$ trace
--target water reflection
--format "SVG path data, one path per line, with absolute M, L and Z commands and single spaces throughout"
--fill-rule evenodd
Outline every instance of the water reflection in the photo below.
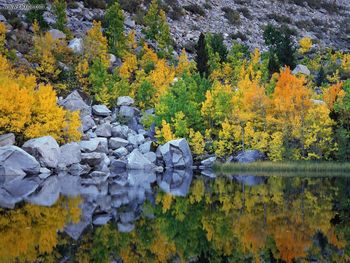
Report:
M 349 258 L 350 222 L 349 218 L 350 202 L 348 190 L 350 180 L 346 178 L 311 178 L 274 176 L 270 177 L 240 176 L 209 178 L 201 176 L 193 176 L 191 172 L 181 171 L 160 175 L 135 173 L 119 175 L 107 182 L 108 190 L 105 195 L 97 185 L 98 192 L 84 191 L 84 201 L 79 205 L 79 200 L 63 198 L 53 207 L 40 207 L 27 204 L 15 210 L 1 210 L 0 223 L 0 262 L 28 261 L 43 258 L 55 261 L 64 258 L 69 262 L 107 262 L 122 258 L 124 262 L 270 262 L 278 260 L 286 262 L 307 262 L 311 261 L 324 262 L 347 262 Z M 85 231 L 80 237 L 85 228 L 91 226 L 95 226 Z M 63 228 L 65 233 L 57 234 Z

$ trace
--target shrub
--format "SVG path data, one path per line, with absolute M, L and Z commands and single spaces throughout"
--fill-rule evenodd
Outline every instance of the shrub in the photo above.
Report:
M 47 28 L 48 24 L 44 21 L 43 14 L 45 10 L 43 9 L 32 9 L 26 13 L 26 17 L 29 22 L 32 23 L 36 20 L 39 24 L 41 28 Z M 46 6 L 46 0 L 29 0 L 28 3 L 32 5 L 42 5 Z
M 202 7 L 197 4 L 191 4 L 189 5 L 183 6 L 183 8 L 189 12 L 202 16 L 205 16 L 205 11 Z
M 246 35 L 239 31 L 236 33 L 231 33 L 230 36 L 231 39 L 235 40 L 239 38 L 240 39 L 243 41 L 246 41 L 248 39 Z
M 169 13 L 169 17 L 174 20 L 178 20 L 184 15 L 184 11 L 182 7 L 178 6 L 174 6 L 176 7 L 173 7 L 171 12 Z
M 63 0 L 55 0 L 53 4 L 53 11 L 56 17 L 56 22 L 55 27 L 59 30 L 63 32 L 67 32 L 66 24 L 67 22 L 66 10 L 67 6 L 66 2 Z
M 292 22 L 291 18 L 284 15 L 277 14 L 275 13 L 270 13 L 272 14 L 268 14 L 267 17 L 268 19 L 272 19 L 279 23 L 284 23 L 288 24 L 292 23 Z
M 107 6 L 105 1 L 103 0 L 84 0 L 84 5 L 89 8 L 94 8 L 105 9 L 106 7 Z
M 249 19 L 250 17 L 251 19 L 251 14 L 248 8 L 246 7 L 243 7 L 239 8 L 236 10 L 243 14 L 243 16 Z
M 81 135 L 80 131 L 78 130 L 80 126 L 79 113 L 67 111 L 60 107 L 56 103 L 56 94 L 50 85 L 39 85 L 39 88 L 36 88 L 36 80 L 34 76 L 17 75 L 4 57 L 0 55 L 0 133 L 12 132 L 16 134 L 17 139 L 21 141 L 32 138 L 41 136 L 50 135 L 60 142 L 79 140 Z
M 142 2 L 142 0 L 120 0 L 119 2 L 122 9 L 132 14 L 136 12 L 139 8 Z
M 222 10 L 224 12 L 224 16 L 229 22 L 230 23 L 234 25 L 239 25 L 241 22 L 240 17 L 240 13 L 236 10 L 231 9 L 233 8 L 227 7 L 223 7 Z

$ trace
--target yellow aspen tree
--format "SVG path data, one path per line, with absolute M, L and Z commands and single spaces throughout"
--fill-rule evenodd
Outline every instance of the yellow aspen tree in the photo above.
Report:
M 328 159 L 332 152 L 336 151 L 336 146 L 333 141 L 333 136 L 332 131 L 334 122 L 329 116 L 330 111 L 327 106 L 323 104 L 324 105 L 315 105 L 311 107 L 306 116 L 305 148 L 307 152 L 305 159 Z
M 164 120 L 162 120 L 162 124 L 160 130 L 158 127 L 156 130 L 156 136 L 160 144 L 165 143 L 174 139 L 175 139 L 175 137 L 172 131 L 170 124 L 169 124 Z
M 300 47 L 299 51 L 301 54 L 305 54 L 306 53 L 310 50 L 312 46 L 312 42 L 311 38 L 307 37 L 302 38 L 299 42 Z
M 196 132 L 192 129 L 190 129 L 189 136 L 189 143 L 192 150 L 194 154 L 199 155 L 200 155 L 204 154 L 205 150 L 205 141 L 202 135 L 199 131 Z
M 299 154 L 297 151 L 301 150 L 300 154 L 305 156 L 305 118 L 309 109 L 311 106 L 311 93 L 305 85 L 305 81 L 304 77 L 297 77 L 292 74 L 289 68 L 288 68 L 281 72 L 272 97 L 273 109 L 273 115 L 276 122 L 275 124 L 278 130 L 283 132 L 284 136 L 290 140 L 296 139 L 300 142 L 300 147 L 297 147 L 295 154 L 295 158 L 299 158 Z
M 135 55 L 131 53 L 127 53 L 124 57 L 123 59 L 123 63 L 119 69 L 119 76 L 125 79 L 131 79 L 132 76 L 135 70 L 136 71 L 138 68 L 138 63 L 136 55 Z
M 168 65 L 166 60 L 164 59 L 159 59 L 155 65 L 155 69 L 151 71 L 147 79 L 156 89 L 156 92 L 154 97 L 152 101 L 154 105 L 158 103 L 161 96 L 166 93 L 169 87 L 173 81 L 175 77 L 175 72 L 174 68 Z
M 71 113 L 58 106 L 56 93 L 50 85 L 39 85 L 39 88 L 36 88 L 36 78 L 33 76 L 16 75 L 7 61 L 4 57 L 0 55 L 0 132 L 14 132 L 21 138 L 28 139 L 41 136 L 50 135 L 57 139 L 58 142 L 63 142 L 80 139 L 80 121 L 78 113 Z
M 91 29 L 88 30 L 86 36 L 84 40 L 84 56 L 89 62 L 89 63 L 93 61 L 95 59 L 100 59 L 105 66 L 109 66 L 108 47 L 107 43 L 107 39 L 102 33 L 102 29 L 101 22 L 93 21 L 93 25 L 92 25 Z
M 177 64 L 176 71 L 176 75 L 179 76 L 183 75 L 184 73 L 191 74 L 191 70 L 192 66 L 188 59 L 187 53 L 186 53 L 185 49 L 182 49 L 182 51 L 179 57 L 178 66 Z
M 85 91 L 88 92 L 89 79 L 88 78 L 89 68 L 89 64 L 87 59 L 82 59 L 78 64 L 76 67 L 75 73 L 79 82 L 82 86 Z
M 343 89 L 343 83 L 337 83 L 328 88 L 324 93 L 323 98 L 325 102 L 331 110 L 333 109 L 335 101 L 336 102 L 338 98 L 338 97 L 342 97 L 344 92 Z
M 0 22 L 0 54 L 4 54 L 5 53 L 5 49 L 6 33 L 6 27 L 4 23 Z
M 271 136 L 271 141 L 270 139 L 268 154 L 269 160 L 274 161 L 282 161 L 284 152 L 285 150 L 283 144 L 283 133 L 281 132 L 274 132 Z

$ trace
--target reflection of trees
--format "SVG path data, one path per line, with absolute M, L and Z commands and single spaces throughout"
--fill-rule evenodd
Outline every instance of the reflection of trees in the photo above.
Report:
M 80 202 L 80 198 L 67 199 L 62 197 L 53 207 L 42 207 L 30 204 L 26 204 L 22 207 L 15 210 L 6 210 L 0 209 L 0 262 L 33 262 L 41 255 L 52 252 L 58 242 L 57 230 L 62 230 L 65 224 L 69 221 L 77 222 L 80 217 L 80 210 L 78 206 Z
M 290 263 L 294 258 L 309 261 L 312 257 L 324 262 L 328 259 L 339 260 L 341 253 L 332 253 L 344 247 L 344 240 L 338 236 L 331 222 L 335 215 L 333 208 L 333 200 L 339 193 L 331 179 L 310 179 L 270 177 L 265 183 L 253 186 L 243 185 L 225 178 L 219 178 L 213 181 L 207 181 L 202 178 L 194 180 L 188 197 L 172 197 L 161 192 L 157 194 L 155 207 L 147 202 L 144 207 L 144 215 L 137 223 L 135 230 L 131 234 L 119 233 L 113 224 L 108 225 L 97 229 L 81 242 L 77 252 L 78 258 L 96 262 L 107 262 L 112 258 L 122 257 L 125 262 L 166 262 L 172 259 L 177 258 L 184 262 L 202 257 L 208 258 L 210 262 L 221 262 L 221 258 L 226 258 L 233 262 L 248 260 L 269 262 L 271 258 L 281 259 Z M 329 250 L 326 254 L 317 240 L 321 233 L 334 250 Z

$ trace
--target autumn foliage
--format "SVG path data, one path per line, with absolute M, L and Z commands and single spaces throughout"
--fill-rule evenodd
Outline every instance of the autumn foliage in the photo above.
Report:
M 50 135 L 60 142 L 73 141 L 79 140 L 81 135 L 79 130 L 80 126 L 79 112 L 70 112 L 65 110 L 57 105 L 57 100 L 56 93 L 50 85 L 46 84 L 41 84 L 37 85 L 35 77 L 31 75 L 27 76 L 21 74 L 17 74 L 11 67 L 8 61 L 2 56 L 0 56 L 0 133 L 12 132 L 18 134 L 20 139 L 26 139 L 48 135 Z

